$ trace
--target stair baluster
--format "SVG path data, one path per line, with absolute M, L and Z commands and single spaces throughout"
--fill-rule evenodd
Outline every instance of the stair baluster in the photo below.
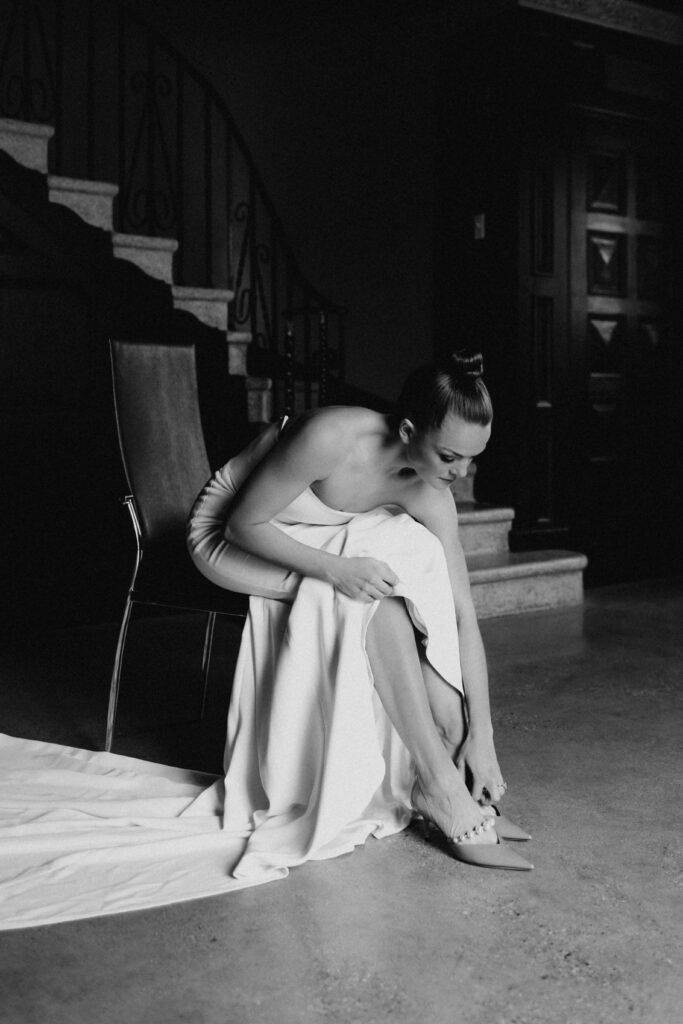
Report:
M 323 362 L 320 352 L 313 352 L 311 319 L 324 311 L 327 322 L 327 373 L 339 381 L 344 361 L 343 309 L 316 290 L 301 272 L 255 164 L 224 100 L 210 83 L 128 3 L 108 0 L 0 0 L 0 116 L 38 123 L 51 123 L 57 128 L 51 170 L 59 176 L 117 182 L 120 189 L 115 228 L 119 235 L 151 235 L 177 239 L 179 246 L 175 277 L 177 285 L 231 290 L 235 295 L 229 327 L 232 332 L 251 334 L 249 373 L 283 382 L 287 371 L 303 384 L 306 405 L 314 400 L 314 379 Z M 293 352 L 284 353 L 280 315 L 287 308 L 296 324 Z
M 291 416 L 295 410 L 295 381 L 294 364 L 295 342 L 294 324 L 292 318 L 288 316 L 286 320 L 285 333 L 285 413 Z

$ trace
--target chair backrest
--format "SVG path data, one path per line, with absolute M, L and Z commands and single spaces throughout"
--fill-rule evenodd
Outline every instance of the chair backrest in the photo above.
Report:
M 110 344 L 115 410 L 120 448 L 128 485 L 137 505 L 144 544 L 177 539 L 183 536 L 187 518 L 197 494 L 209 478 L 210 470 L 201 423 L 194 344 L 171 345 L 112 340 Z

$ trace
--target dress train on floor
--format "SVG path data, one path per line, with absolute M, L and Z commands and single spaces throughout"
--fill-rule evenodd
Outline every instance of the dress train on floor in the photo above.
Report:
M 380 837 L 401 831 L 411 819 L 410 794 L 414 773 L 408 753 L 376 698 L 364 639 L 376 605 L 353 601 L 319 580 L 303 579 L 292 603 L 252 597 L 237 665 L 228 721 L 225 779 L 120 756 L 0 736 L 0 927 L 16 928 L 145 908 L 226 892 L 285 876 L 292 866 L 345 853 L 372 835 Z M 387 562 L 400 577 L 396 595 L 404 598 L 432 665 L 454 688 L 461 689 L 456 623 L 444 555 L 439 540 L 408 516 L 383 507 L 360 515 L 329 509 L 308 489 L 279 516 L 277 526 L 298 539 L 340 555 L 371 556 Z

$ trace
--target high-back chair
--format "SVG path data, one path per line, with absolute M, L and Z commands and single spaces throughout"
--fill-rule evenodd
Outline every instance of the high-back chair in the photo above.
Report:
M 131 516 L 137 548 L 134 570 L 120 627 L 112 675 L 107 719 L 105 749 L 110 752 L 115 724 L 125 644 L 133 606 L 139 604 L 208 612 L 201 669 L 203 681 L 202 714 L 204 708 L 216 614 L 245 618 L 249 598 L 214 585 L 200 574 L 189 557 L 185 541 L 185 527 L 192 505 L 211 474 L 200 417 L 194 345 L 153 344 L 113 339 L 110 343 L 115 413 L 121 454 L 130 493 L 123 500 Z

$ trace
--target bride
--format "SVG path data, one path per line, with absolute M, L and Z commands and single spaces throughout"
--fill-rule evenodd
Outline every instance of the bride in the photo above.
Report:
M 188 523 L 188 548 L 199 571 L 221 586 L 252 595 L 232 697 L 227 748 L 226 815 L 234 799 L 254 833 L 254 849 L 264 852 L 256 834 L 270 830 L 269 847 L 276 859 L 279 842 L 285 864 L 336 853 L 350 845 L 337 839 L 343 834 L 353 845 L 374 829 L 365 819 L 385 820 L 384 834 L 403 828 L 417 814 L 441 831 L 454 858 L 479 865 L 524 870 L 532 866 L 499 840 L 530 838 L 496 809 L 507 788 L 495 754 L 485 655 L 470 592 L 451 485 L 485 449 L 491 435 L 492 405 L 482 377 L 482 356 L 461 350 L 442 365 L 418 368 L 405 383 L 393 417 L 363 408 L 329 407 L 309 412 L 280 430 L 276 423 L 213 477 L 198 499 Z M 351 759 L 347 749 L 360 736 L 383 757 L 382 772 Z M 313 661 L 309 696 L 291 666 L 287 684 L 277 677 L 299 644 L 296 665 Z M 325 781 L 334 775 L 334 758 L 340 762 L 336 789 L 324 810 Z M 333 744 L 330 723 L 346 721 L 344 739 Z M 340 709 L 344 690 L 355 693 L 346 720 Z M 292 835 L 304 819 L 310 820 L 306 837 Z M 374 712 L 365 711 L 365 690 L 372 691 Z M 320 833 L 320 818 L 331 815 L 335 822 Z M 363 716 L 374 716 L 366 733 Z M 308 601 L 306 614 L 294 610 Z M 295 709 L 307 701 L 305 714 Z

